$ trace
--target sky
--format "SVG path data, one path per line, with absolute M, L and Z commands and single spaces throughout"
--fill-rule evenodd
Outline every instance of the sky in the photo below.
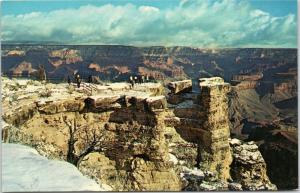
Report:
M 24 41 L 55 42 L 63 44 L 97 44 L 145 46 L 176 46 L 207 47 L 248 47 L 293 48 L 297 47 L 297 0 L 159 0 L 68 0 L 43 0 L 37 1 L 22 0 L 16 1 L 4 0 L 1 7 L 2 17 L 1 22 L 2 28 L 1 35 L 2 41 L 13 41 L 20 42 Z

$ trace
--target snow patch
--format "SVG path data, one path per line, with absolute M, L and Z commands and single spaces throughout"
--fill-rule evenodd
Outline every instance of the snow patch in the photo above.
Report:
M 178 164 L 178 160 L 176 156 L 170 153 L 169 152 L 169 157 L 170 157 L 169 161 L 173 162 L 176 166 Z
M 34 149 L 23 145 L 15 144 L 2 143 L 2 191 L 6 192 L 49 191 L 104 191 L 106 190 L 94 181 L 82 175 L 75 166 L 67 162 L 54 160 L 50 160 L 38 154 L 38 152 Z

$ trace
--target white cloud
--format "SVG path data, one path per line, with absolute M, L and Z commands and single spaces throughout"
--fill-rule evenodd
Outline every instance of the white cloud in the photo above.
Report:
M 2 39 L 18 41 L 27 40 L 34 40 L 39 41 L 46 40 L 67 43 L 108 44 L 124 44 L 141 46 L 158 45 L 171 46 L 176 45 L 200 47 L 296 47 L 297 41 L 297 28 L 295 15 L 289 15 L 282 17 L 275 17 L 263 11 L 252 8 L 247 1 L 231 0 L 219 0 L 215 1 L 205 0 L 200 1 L 188 0 L 182 0 L 177 7 L 173 8 L 160 9 L 156 7 L 148 6 L 138 6 L 131 4 L 122 5 L 118 6 L 109 4 L 101 6 L 86 5 L 76 9 L 69 9 L 52 11 L 47 13 L 37 12 L 21 15 L 4 15 L 2 18 Z
M 158 8 L 150 6 L 140 6 L 139 9 L 141 12 L 146 13 L 157 12 L 160 10 Z

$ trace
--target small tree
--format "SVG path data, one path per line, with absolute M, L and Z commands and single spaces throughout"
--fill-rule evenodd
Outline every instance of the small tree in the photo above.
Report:
M 68 144 L 67 161 L 71 163 L 77 167 L 79 167 L 80 162 L 83 161 L 84 157 L 93 152 L 102 152 L 106 148 L 103 142 L 104 140 L 104 135 L 100 132 L 95 129 L 91 129 L 86 125 L 82 126 L 78 125 L 76 119 L 71 120 L 67 120 L 67 117 L 64 117 L 64 122 L 67 124 L 69 131 L 70 136 L 69 137 Z M 79 152 L 76 152 L 76 143 L 79 142 L 82 144 L 82 148 L 80 148 Z
M 46 72 L 44 66 L 45 65 L 39 65 L 38 76 L 41 82 L 42 81 L 46 81 Z

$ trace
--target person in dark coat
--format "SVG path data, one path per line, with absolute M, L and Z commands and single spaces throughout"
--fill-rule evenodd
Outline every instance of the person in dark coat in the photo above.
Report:
M 134 78 L 134 82 L 137 83 L 138 83 L 138 77 L 136 75 Z
M 88 78 L 88 83 L 92 83 L 93 81 L 92 76 L 90 74 Z
M 69 75 L 68 74 L 67 81 L 70 86 L 71 82 L 71 79 Z
M 129 82 L 131 85 L 131 90 L 134 86 L 135 82 L 132 76 L 129 77 Z
M 77 87 L 80 88 L 81 81 L 80 77 L 81 76 L 77 73 L 75 77 L 76 83 L 77 83 Z

